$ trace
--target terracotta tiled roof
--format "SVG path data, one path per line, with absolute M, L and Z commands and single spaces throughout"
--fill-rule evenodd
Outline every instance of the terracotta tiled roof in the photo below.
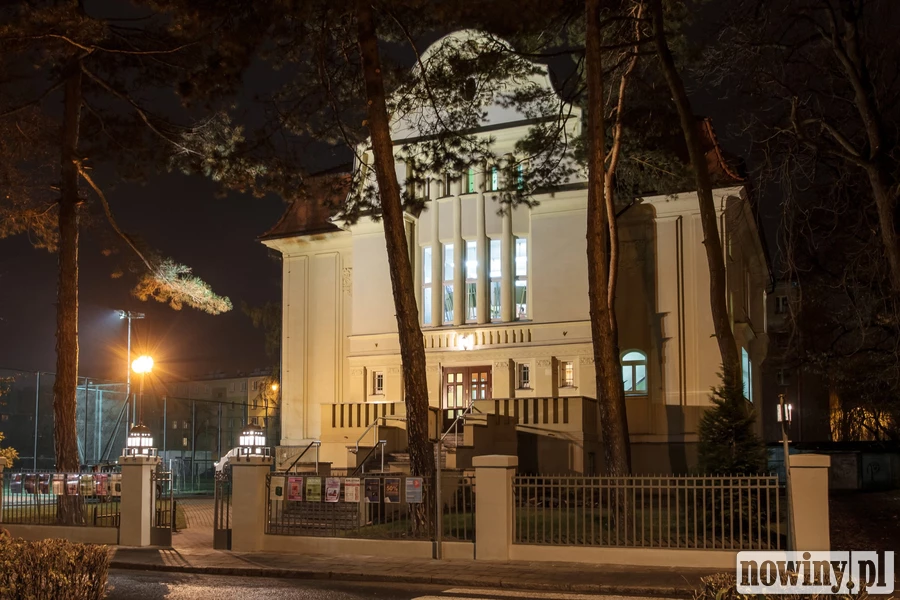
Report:
M 261 235 L 259 239 L 271 239 L 337 231 L 341 229 L 330 220 L 347 198 L 350 182 L 350 174 L 345 172 L 316 175 L 308 178 L 305 186 L 299 196 L 288 207 L 277 223 L 268 231 Z

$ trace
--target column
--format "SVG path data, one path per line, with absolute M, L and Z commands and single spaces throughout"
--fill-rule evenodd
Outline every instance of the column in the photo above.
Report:
M 122 456 L 117 460 L 121 466 L 122 477 L 121 486 L 119 542 L 122 546 L 146 547 L 150 545 L 151 521 L 153 515 L 155 494 L 152 485 L 151 475 L 160 463 L 159 457 L 135 456 Z
M 811 454 L 796 454 L 789 457 L 791 482 L 790 517 L 794 519 L 794 532 L 795 538 L 792 550 L 807 551 L 830 551 L 828 479 L 828 470 L 830 466 L 830 456 Z
M 440 326 L 443 322 L 443 284 L 442 261 L 442 244 L 440 240 L 439 225 L 439 203 L 436 198 L 436 185 L 435 192 L 430 194 L 431 201 L 430 212 L 432 232 L 432 326 Z
M 476 207 L 477 258 L 478 262 L 477 275 L 477 323 L 485 324 L 490 322 L 490 297 L 489 274 L 490 265 L 489 260 L 489 241 L 486 234 L 485 216 L 484 171 L 476 173 L 476 190 L 477 194 Z
M 456 327 L 465 323 L 466 292 L 465 253 L 465 241 L 462 236 L 462 209 L 459 194 L 455 194 L 452 202 L 453 206 L 454 250 L 454 318 L 453 323 Z
M 475 556 L 476 560 L 485 560 L 508 561 L 513 538 L 514 512 L 513 480 L 518 462 L 517 456 L 499 455 L 485 455 L 472 457 L 478 492 L 476 496 L 476 539 Z
M 2 492 L 3 477 L 2 476 L 4 470 L 8 465 L 6 457 L 0 457 L 0 523 L 4 522 L 3 521 L 3 501 L 4 495 Z
M 232 550 L 236 552 L 249 552 L 263 550 L 268 502 L 266 481 L 272 465 L 272 458 L 260 456 L 242 456 L 231 460 L 232 474 Z
M 513 292 L 514 278 L 514 266 L 512 223 L 512 208 L 507 206 L 502 218 L 501 265 L 501 321 L 510 322 L 514 320 Z

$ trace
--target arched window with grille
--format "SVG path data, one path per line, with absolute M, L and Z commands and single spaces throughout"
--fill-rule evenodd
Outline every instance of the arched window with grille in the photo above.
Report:
M 638 350 L 628 350 L 622 354 L 621 360 L 623 385 L 626 395 L 647 395 L 647 357 L 645 353 Z

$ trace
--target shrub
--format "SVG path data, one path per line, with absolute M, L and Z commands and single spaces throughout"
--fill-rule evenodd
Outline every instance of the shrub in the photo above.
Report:
M 5 530 L 0 533 L 0 599 L 37 600 L 64 598 L 71 600 L 98 600 L 106 596 L 109 564 L 109 556 L 105 546 L 80 544 L 60 539 L 37 541 L 33 542 L 11 537 Z
M 734 575 L 726 574 L 716 574 L 701 578 L 700 587 L 693 592 L 693 600 L 774 600 L 778 599 L 793 600 L 868 600 L 869 594 L 864 590 L 854 595 L 833 595 L 803 594 L 783 595 L 765 594 L 749 596 L 738 593 L 736 589 L 737 582 Z

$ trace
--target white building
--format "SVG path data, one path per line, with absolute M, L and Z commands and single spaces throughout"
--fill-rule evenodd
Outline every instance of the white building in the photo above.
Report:
M 518 452 L 522 471 L 599 472 L 601 452 L 588 308 L 586 242 L 586 192 L 582 177 L 564 189 L 534 197 L 538 205 L 500 213 L 495 190 L 505 183 L 489 163 L 457 179 L 436 174 L 419 193 L 428 195 L 423 212 L 406 217 L 427 357 L 428 390 L 431 406 L 441 410 L 441 431 L 474 400 L 475 408 L 447 462 L 465 467 L 474 453 Z M 283 255 L 282 446 L 299 448 L 320 439 L 322 458 L 337 467 L 353 466 L 378 439 L 385 439 L 399 469 L 405 447 L 403 391 L 398 339 L 382 223 L 364 217 L 352 226 L 332 221 L 326 204 L 347 192 L 348 176 L 324 175 L 306 200 L 296 202 L 262 241 Z M 621 270 L 617 306 L 634 473 L 684 471 L 696 462 L 696 427 L 712 386 L 717 385 L 720 362 L 709 306 L 708 272 L 696 193 L 687 191 L 677 195 L 645 197 L 621 215 Z M 730 313 L 745 367 L 745 390 L 750 401 L 759 401 L 759 367 L 766 354 L 765 291 L 770 280 L 767 261 L 746 190 L 723 162 L 708 122 L 698 122 L 708 140 L 709 160 L 727 186 L 715 190 L 728 272 Z M 522 114 L 495 105 L 488 108 L 483 134 L 494 137 L 497 157 L 509 154 L 530 126 Z M 394 126 L 395 143 L 418 135 L 407 121 Z M 580 129 L 580 113 L 574 108 L 568 126 L 570 136 Z M 404 164 L 397 163 L 401 186 L 406 178 Z M 551 86 L 546 75 L 531 82 Z M 296 455 L 287 448 L 279 456 Z

